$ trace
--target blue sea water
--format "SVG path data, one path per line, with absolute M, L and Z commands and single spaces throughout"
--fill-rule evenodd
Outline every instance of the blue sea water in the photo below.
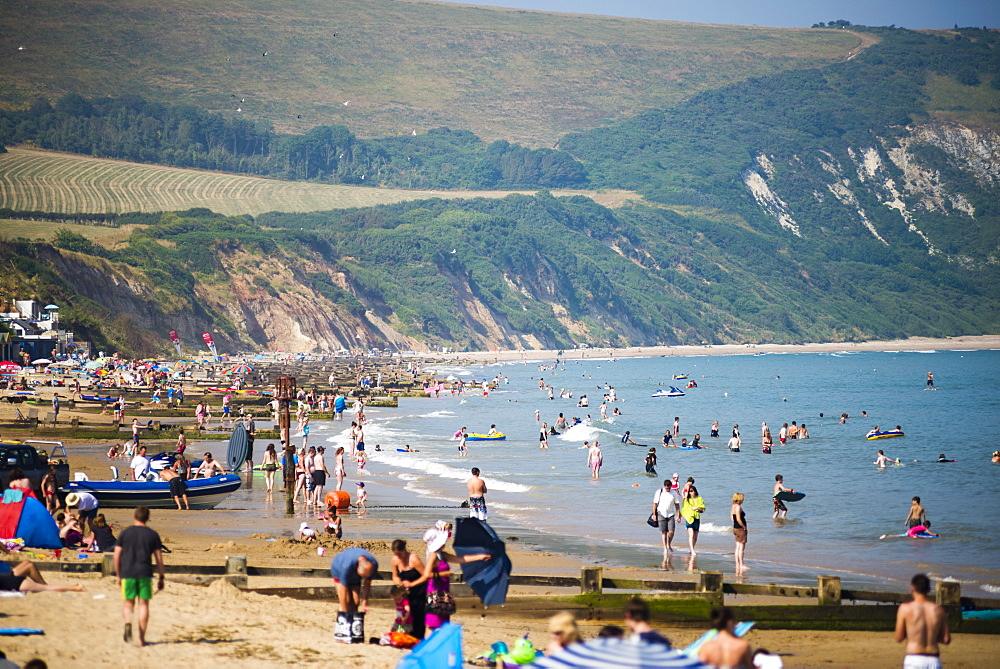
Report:
M 554 370 L 537 370 L 552 359 L 494 365 L 438 368 L 438 376 L 480 380 L 504 375 L 498 391 L 425 399 L 403 398 L 398 409 L 368 410 L 366 438 L 370 456 L 364 475 L 351 464 L 345 489 L 354 492 L 356 480 L 364 480 L 369 493 L 369 518 L 386 520 L 382 533 L 419 537 L 415 527 L 457 514 L 452 508 L 466 497 L 464 482 L 475 465 L 487 481 L 490 522 L 505 536 L 512 534 L 548 550 L 579 555 L 582 562 L 661 567 L 671 570 L 719 570 L 733 578 L 730 498 L 742 491 L 750 531 L 747 556 L 752 581 L 809 582 L 819 573 L 839 573 L 847 584 L 904 583 L 917 571 L 960 580 L 966 593 L 1000 592 L 1000 541 L 993 505 L 1000 465 L 990 463 L 991 452 L 1000 448 L 999 351 L 854 352 L 830 353 L 571 360 Z M 674 542 L 679 554 L 663 566 L 659 533 L 645 524 L 655 491 L 673 472 L 692 477 L 707 504 L 694 565 L 686 560 L 686 538 L 680 530 Z M 900 533 L 913 495 L 920 496 L 940 540 L 878 539 L 879 535 Z M 539 450 L 535 409 L 550 426 L 561 411 L 567 417 L 591 415 L 592 423 L 551 438 L 549 451 Z M 773 521 L 771 497 L 775 474 L 782 474 L 787 486 L 808 494 L 804 500 L 790 504 L 788 521 Z M 509 436 L 502 442 L 469 442 L 469 457 L 461 457 L 451 436 L 464 425 L 472 432 L 486 432 L 493 423 Z M 347 422 L 314 421 L 310 444 L 348 445 Z M 705 450 L 689 451 L 660 447 L 660 439 L 678 415 L 681 438 L 700 433 Z M 699 385 L 680 398 L 651 398 L 675 374 L 689 374 Z M 591 481 L 583 440 L 599 439 L 605 460 L 599 481 Z M 642 464 L 647 448 L 619 443 L 626 429 L 637 442 L 657 447 L 659 477 L 647 477 Z M 235 509 L 260 509 L 261 480 L 226 501 Z M 604 384 L 615 386 L 621 415 L 612 422 L 599 420 Z M 777 444 L 778 428 L 793 420 L 807 425 L 812 438 Z M 872 442 L 864 437 L 873 426 L 891 427 L 902 424 L 906 437 Z M 725 445 L 733 424 L 741 425 L 743 452 L 729 454 Z M 760 452 L 760 425 L 766 420 L 776 441 L 771 455 Z M 905 464 L 880 470 L 872 465 L 879 448 Z M 558 391 L 551 401 L 537 385 L 541 376 Z M 934 371 L 937 390 L 924 389 L 927 371 Z M 719 420 L 721 438 L 709 439 L 711 421 Z M 573 400 L 558 398 L 560 387 L 573 390 Z M 583 393 L 591 400 L 587 410 L 575 405 Z M 955 463 L 935 463 L 942 452 Z M 419 453 L 396 452 L 407 443 Z M 841 412 L 851 415 L 845 424 L 838 423 Z

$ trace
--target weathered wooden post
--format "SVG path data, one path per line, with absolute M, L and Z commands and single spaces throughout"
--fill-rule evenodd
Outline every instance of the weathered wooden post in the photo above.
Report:
M 818 605 L 823 606 L 840 606 L 842 597 L 841 582 L 840 576 L 820 575 L 818 578 Z
M 960 628 L 962 623 L 961 602 L 961 586 L 959 582 L 955 581 L 938 581 L 936 587 L 935 598 L 937 603 L 945 609 L 949 624 L 953 630 Z
M 279 426 L 283 448 L 284 457 L 283 476 L 286 504 L 286 515 L 294 517 L 295 462 L 295 448 L 290 441 L 290 403 L 295 396 L 296 390 L 296 379 L 292 377 L 278 377 L 276 381 L 276 398 L 279 403 Z
M 601 594 L 603 590 L 603 567 L 583 567 L 581 575 L 581 594 Z
M 246 556 L 227 556 L 226 571 L 226 580 L 233 585 L 237 587 L 244 588 L 248 586 L 247 565 L 247 560 Z
M 722 606 L 724 602 L 723 583 L 723 574 L 720 572 L 701 572 L 700 575 L 698 592 L 705 594 L 708 601 L 714 606 Z
M 101 573 L 103 577 L 113 576 L 115 575 L 114 566 L 114 555 L 111 553 L 102 553 Z

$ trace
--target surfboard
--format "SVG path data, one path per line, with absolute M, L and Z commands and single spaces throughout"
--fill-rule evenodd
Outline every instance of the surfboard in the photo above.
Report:
M 248 456 L 249 446 L 249 441 L 247 432 L 242 422 L 238 422 L 230 438 L 226 456 L 226 463 L 230 472 L 237 472 L 246 460 Z
M 774 497 L 781 501 L 794 502 L 799 501 L 805 497 L 805 493 L 799 492 L 795 492 L 781 491 L 774 496 Z
M 412 453 L 419 452 L 419 450 L 417 449 L 409 450 L 397 448 L 396 451 L 398 452 L 402 452 L 406 453 L 407 452 Z
M 0 628 L 0 636 L 9 636 L 32 635 L 44 635 L 45 631 L 40 629 L 28 628 L 21 628 L 12 627 L 8 628 Z

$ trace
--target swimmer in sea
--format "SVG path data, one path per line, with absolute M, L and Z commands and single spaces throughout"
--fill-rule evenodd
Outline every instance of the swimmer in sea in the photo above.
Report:
M 925 520 L 924 524 L 910 527 L 906 534 L 908 538 L 932 537 L 937 538 L 941 536 L 930 531 L 931 524 L 929 520 Z
M 994 463 L 1000 463 L 1000 450 L 993 452 L 991 462 Z
M 669 430 L 665 432 L 662 442 L 663 447 L 671 447 L 672 436 Z M 677 444 L 672 444 L 675 446 Z
M 941 454 L 940 454 L 936 462 L 941 463 L 948 463 L 955 462 L 955 460 L 947 459 L 944 453 L 943 453 Z
M 877 454 L 877 459 L 873 464 L 880 468 L 884 468 L 888 462 L 891 462 L 898 465 L 900 464 L 900 460 L 887 457 L 882 450 L 879 450 Z
M 870 437 L 880 432 L 880 426 L 876 425 L 875 427 L 866 434 L 866 437 Z
M 733 435 L 730 439 L 728 443 L 728 448 L 730 452 L 740 452 L 741 441 L 738 436 Z
M 655 447 L 651 447 L 648 452 L 644 460 L 646 473 L 655 476 L 656 472 L 655 468 L 657 461 Z
M 630 431 L 626 431 L 621 439 L 621 443 L 626 444 L 638 445 L 630 436 Z

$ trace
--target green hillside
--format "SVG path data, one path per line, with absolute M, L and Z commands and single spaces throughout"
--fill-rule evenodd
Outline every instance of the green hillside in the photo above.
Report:
M 34 0 L 5 4 L 0 16 L 0 104 L 10 107 L 26 106 L 36 94 L 55 99 L 72 92 L 88 97 L 135 95 L 163 102 L 186 103 L 230 116 L 273 123 L 276 129 L 301 133 L 317 125 L 343 124 L 362 136 L 392 136 L 444 126 L 470 130 L 487 140 L 505 139 L 535 146 L 551 146 L 564 132 L 592 127 L 648 109 L 670 106 L 696 93 L 743 79 L 842 60 L 863 43 L 862 36 L 845 31 L 714 26 L 474 7 L 428 2 L 377 0 L 181 0 L 156 4 L 141 0 Z
M 578 342 L 605 344 L 791 342 L 992 333 L 1000 331 L 1000 32 L 974 29 L 929 32 L 859 27 L 855 30 L 761 31 L 806 40 L 844 40 L 869 45 L 845 58 L 775 57 L 773 72 L 741 71 L 736 79 L 708 74 L 734 68 L 734 43 L 751 29 L 636 23 L 673 36 L 701 34 L 708 57 L 696 92 L 681 80 L 649 85 L 650 105 L 629 102 L 615 121 L 599 114 L 575 116 L 576 131 L 560 135 L 562 124 L 538 124 L 539 117 L 492 105 L 473 85 L 455 127 L 361 136 L 381 124 L 378 114 L 331 117 L 300 136 L 267 125 L 158 98 L 164 85 L 155 68 L 136 76 L 136 91 L 108 88 L 117 98 L 99 100 L 79 81 L 65 96 L 0 114 L 0 136 L 52 148 L 272 174 L 307 177 L 314 181 L 451 188 L 464 184 L 524 184 L 540 192 L 492 199 L 432 199 L 321 212 L 227 217 L 204 210 L 90 218 L 131 231 L 118 237 L 83 235 L 67 229 L 41 242 L 21 239 L 0 243 L 0 261 L 12 270 L 0 278 L 3 295 L 26 295 L 67 305 L 64 321 L 101 344 L 145 355 L 165 345 L 161 334 L 172 327 L 190 340 L 209 327 L 226 346 L 329 351 L 359 343 L 393 347 L 563 347 Z M 618 24 L 613 20 L 457 8 L 446 39 L 396 33 L 389 54 L 428 52 L 424 60 L 458 76 L 444 61 L 461 62 L 476 76 L 516 52 L 499 49 L 497 59 L 472 49 L 487 24 L 468 17 L 513 21 L 523 30 L 590 44 L 586 26 Z M 531 82 L 509 87 L 555 119 L 566 89 L 548 78 L 541 53 L 563 68 L 576 52 L 545 38 L 524 52 L 541 60 L 507 71 Z M 634 191 L 643 197 L 611 210 L 585 197 L 552 197 L 547 183 L 585 184 L 603 191 Z M 383 75 L 359 68 L 374 95 L 395 95 L 430 114 L 441 108 L 417 90 L 384 88 Z M 267 34 L 310 34 L 295 18 L 320 5 L 287 5 L 287 16 L 261 29 Z M 628 84 L 605 69 L 577 85 L 596 100 Z M 490 140 L 494 120 L 530 141 L 546 137 L 543 149 Z M 207 30 L 192 37 L 176 60 L 191 68 L 206 53 Z M 374 4 L 372 14 L 421 10 L 451 16 L 441 5 Z M 241 14 L 199 14 L 208 27 L 262 15 L 245 7 Z M 621 38 L 603 35 L 604 53 L 619 53 Z M 298 43 L 297 50 L 330 46 L 326 38 Z M 311 81 L 325 70 L 311 65 L 300 70 Z M 69 194 L 75 183 L 56 179 L 53 187 Z

